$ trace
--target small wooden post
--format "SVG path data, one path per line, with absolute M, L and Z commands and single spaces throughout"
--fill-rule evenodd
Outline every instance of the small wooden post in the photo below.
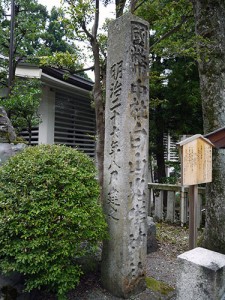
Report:
M 180 200 L 181 198 L 180 203 L 181 201 L 180 210 L 180 216 L 181 226 L 183 227 L 187 222 L 187 206 L 188 208 L 187 199 L 187 194 L 184 190 L 184 186 L 181 187 L 180 196 Z
M 198 196 L 198 185 L 190 185 L 189 190 L 189 248 L 190 250 L 195 248 L 197 245 L 197 214 Z
M 175 192 L 173 191 L 167 191 L 167 208 L 166 221 L 168 221 L 172 223 L 174 222 L 175 216 Z
M 153 190 L 151 187 L 149 190 L 149 196 L 148 211 L 148 216 L 151 216 L 152 212 L 153 198 Z
M 197 212 L 197 228 L 199 229 L 201 227 L 202 221 L 202 201 L 203 203 L 202 199 L 203 197 L 202 193 L 199 193 L 198 191 L 198 197 Z
M 162 221 L 163 219 L 163 191 L 161 191 L 163 190 L 159 191 L 159 195 L 157 196 L 155 196 L 155 216 L 157 219 L 157 221 Z

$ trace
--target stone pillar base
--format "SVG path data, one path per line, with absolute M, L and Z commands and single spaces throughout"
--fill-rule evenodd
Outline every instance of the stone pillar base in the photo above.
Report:
M 178 259 L 180 267 L 180 271 L 177 280 L 177 300 L 221 300 L 225 299 L 225 255 L 202 248 L 199 247 L 192 250 L 186 252 L 178 256 Z

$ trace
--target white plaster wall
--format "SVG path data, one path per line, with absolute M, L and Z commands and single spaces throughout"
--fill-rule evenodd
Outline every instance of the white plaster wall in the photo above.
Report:
M 55 113 L 55 93 L 53 89 L 48 86 L 44 86 L 43 88 L 43 92 L 42 99 L 40 106 L 39 111 L 42 121 L 39 126 L 39 137 L 38 144 L 54 144 L 54 133 Z

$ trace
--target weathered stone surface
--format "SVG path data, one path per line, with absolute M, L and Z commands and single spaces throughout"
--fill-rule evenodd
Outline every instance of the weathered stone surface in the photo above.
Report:
M 0 107 L 0 142 L 11 142 L 15 141 L 16 137 L 16 134 L 14 129 L 3 107 Z
M 1 165 L 10 158 L 13 154 L 12 148 L 11 144 L 7 143 L 0 143 L 0 165 Z
M 223 300 L 225 299 L 225 255 L 199 247 L 192 250 L 186 252 L 178 256 L 180 268 L 177 280 L 177 300 L 210 300 L 214 299 Z
M 102 280 L 104 287 L 116 296 L 127 298 L 131 295 L 139 292 L 145 288 L 145 268 L 147 244 L 147 214 L 148 192 L 148 118 L 149 98 L 148 89 L 149 85 L 148 74 L 148 45 L 148 24 L 129 13 L 111 23 L 109 30 L 107 66 L 106 113 L 106 123 L 104 177 L 104 209 L 109 227 L 110 239 L 104 243 L 103 250 L 102 273 Z
M 11 144 L 12 146 L 13 155 L 24 150 L 27 146 L 28 145 L 23 143 L 20 143 L 16 144 Z
M 151 217 L 147 217 L 147 227 L 148 225 L 147 232 L 147 253 L 151 253 L 157 251 L 158 247 L 158 245 L 156 237 L 156 225 L 153 221 L 153 218 Z
M 22 143 L 16 144 L 17 145 L 6 143 L 0 143 L 0 166 L 6 162 L 10 157 L 23 150 L 27 147 L 27 145 Z

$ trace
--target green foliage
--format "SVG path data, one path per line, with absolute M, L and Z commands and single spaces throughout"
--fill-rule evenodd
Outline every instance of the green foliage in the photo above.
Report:
M 150 93 L 150 153 L 157 159 L 158 169 L 158 179 L 161 183 L 165 176 L 165 167 L 163 143 L 163 138 L 168 132 L 174 137 L 178 139 L 179 135 L 201 133 L 202 131 L 202 111 L 198 72 L 196 61 L 198 57 L 197 49 L 199 41 L 205 45 L 209 41 L 201 39 L 195 35 L 195 26 L 192 3 L 188 0 L 182 0 L 178 1 L 170 0 L 156 0 L 152 1 L 145 1 L 138 9 L 136 14 L 150 22 L 150 54 L 151 60 Z
M 68 24 L 70 26 L 76 31 L 77 37 L 80 37 L 81 39 L 86 38 L 86 35 L 84 31 L 84 28 L 81 29 L 82 26 L 85 26 L 85 29 L 94 19 L 95 9 L 95 5 L 94 1 L 86 0 L 73 0 L 72 2 L 67 0 L 62 1 L 68 4 L 68 6 L 65 6 L 65 11 L 70 17 L 72 21 L 73 22 L 69 21 Z
M 77 50 L 73 42 L 68 35 L 67 24 L 67 20 L 61 8 L 53 7 L 49 15 L 46 7 L 38 3 L 37 0 L 16 0 L 15 29 L 15 52 L 16 60 L 26 57 L 50 54 L 56 52 L 64 52 L 75 53 Z M 8 56 L 10 25 L 10 20 L 7 16 L 7 12 L 11 9 L 11 1 L 5 1 L 1 4 L 0 17 L 0 21 L 1 25 L 0 30 L 1 35 L 0 38 L 0 44 L 1 54 Z
M 14 35 L 13 58 L 13 73 L 15 73 L 15 69 L 17 64 L 19 60 L 23 59 L 28 56 L 33 55 L 38 52 L 41 47 L 40 38 L 45 26 L 47 18 L 47 9 L 35 0 L 17 0 L 15 6 L 15 26 Z M 10 20 L 9 16 L 11 7 L 11 1 L 7 0 L 0 2 L 0 53 L 6 57 L 6 59 L 1 59 L 0 64 L 0 86 L 7 86 L 8 63 L 10 36 Z
M 150 152 L 158 161 L 158 168 L 164 158 L 163 140 L 163 136 L 169 132 L 171 136 L 177 139 L 179 135 L 201 133 L 203 132 L 202 111 L 201 99 L 198 72 L 196 63 L 192 58 L 179 57 L 170 59 L 166 58 L 161 58 L 156 55 L 152 64 L 152 75 L 150 79 L 150 142 Z M 161 172 L 157 179 L 160 180 L 166 175 Z M 161 152 L 161 161 L 158 157 Z
M 73 70 L 78 66 L 80 70 L 82 66 L 79 62 L 81 59 L 77 57 L 79 50 L 71 39 L 71 32 L 67 27 L 68 22 L 62 9 L 54 7 L 49 15 L 45 6 L 38 4 L 37 0 L 33 0 L 29 1 L 25 0 L 17 0 L 16 3 L 15 26 L 14 37 L 13 70 L 14 76 L 16 67 L 21 60 L 25 60 L 29 62 L 39 64 L 40 56 L 45 61 L 44 66 L 49 62 L 49 66 L 68 68 L 68 64 L 73 67 L 69 68 Z M 11 1 L 1 1 L 0 6 L 0 53 L 6 57 L 6 59 L 0 59 L 0 85 L 7 86 L 8 60 L 7 60 L 9 53 L 10 20 L 7 15 L 10 10 Z
M 38 4 L 36 0 L 26 1 L 28 0 L 16 0 L 15 26 L 15 55 L 17 59 L 31 54 L 39 50 L 40 44 L 39 40 L 42 33 L 45 27 L 46 22 L 47 18 L 47 9 L 42 4 Z M 7 15 L 8 10 L 10 10 L 11 1 L 2 1 L 1 6 L 2 10 L 0 12 L 0 20 L 1 24 L 0 29 L 0 44 L 1 54 L 8 56 L 9 35 L 10 31 L 10 20 Z
M 72 40 L 70 40 L 70 32 L 68 32 L 67 27 L 67 20 L 64 13 L 62 9 L 60 8 L 53 7 L 49 16 L 47 26 L 45 30 L 42 35 L 42 39 L 46 48 L 45 49 L 45 53 L 47 53 L 46 49 L 49 49 L 49 54 L 57 52 L 68 52 L 72 54 L 74 54 L 78 51 L 76 46 Z
M 105 62 L 107 50 L 107 34 L 108 24 L 110 20 L 106 19 L 101 31 L 101 32 L 94 27 L 97 23 L 96 17 L 96 13 L 97 13 L 94 1 L 86 0 L 85 1 L 81 0 L 74 0 L 71 4 L 71 1 L 65 0 L 63 2 L 69 5 L 64 5 L 65 14 L 70 16 L 70 19 L 64 21 L 67 22 L 67 30 L 73 33 L 73 37 L 80 41 L 84 42 L 89 51 L 89 55 L 92 60 L 95 60 L 96 58 L 92 48 L 93 44 L 93 40 L 96 39 L 99 49 L 98 57 L 101 68 L 105 68 Z M 84 51 L 81 55 L 84 56 Z
M 164 183 L 171 184 L 178 184 L 181 176 L 180 163 L 181 162 L 175 161 L 165 161 L 165 163 L 166 167 L 173 168 L 173 170 L 169 177 L 166 177 Z
M 88 156 L 74 149 L 65 146 L 49 145 L 43 145 L 34 147 L 30 147 L 10 159 L 0 170 L 0 269 L 5 273 L 17 271 L 25 275 L 27 291 L 43 286 L 47 286 L 57 292 L 59 299 L 63 299 L 66 292 L 77 285 L 82 272 L 80 267 L 74 260 L 95 251 L 98 241 L 106 237 L 106 224 L 99 201 L 99 188 L 93 162 Z
M 31 138 L 31 131 L 32 127 L 38 125 L 41 121 L 38 113 L 38 109 L 40 105 L 41 95 L 41 85 L 40 80 L 36 79 L 17 79 L 14 85 L 8 98 L 0 100 L 0 106 L 4 107 L 15 129 L 18 133 L 23 129 L 27 129 Z
M 64 69 L 68 70 L 72 73 L 75 73 L 77 69 L 81 69 L 84 67 L 78 62 L 79 60 L 79 56 L 78 58 L 77 54 L 72 54 L 68 52 L 55 52 L 53 55 L 49 56 L 44 56 L 40 58 L 40 62 L 39 62 L 41 66 L 45 66 L 56 67 L 60 69 Z
M 210 50 L 208 47 L 212 44 L 209 38 L 196 35 L 195 30 L 195 23 L 192 3 L 188 0 L 156 0 L 152 1 L 144 1 L 142 5 L 138 9 L 137 14 L 148 21 L 150 24 L 150 51 L 161 57 L 171 58 L 176 57 L 186 57 L 199 60 L 202 55 L 206 60 L 209 56 Z M 199 45 L 201 45 L 201 49 L 199 49 Z
M 176 135 L 185 134 L 193 134 L 197 132 L 202 133 L 202 111 L 200 90 L 198 72 L 196 62 L 189 58 L 178 57 L 173 59 L 155 59 L 152 65 L 152 69 L 153 75 L 150 80 L 151 100 L 152 117 L 162 119 L 166 130 L 172 132 Z
M 166 57 L 181 56 L 185 56 L 192 57 L 196 58 L 197 53 L 196 48 L 196 38 L 195 36 L 193 11 L 191 2 L 187 0 L 181 0 L 177 1 L 171 0 L 157 0 L 155 1 L 146 1 L 138 10 L 138 14 L 144 18 L 149 21 L 151 30 L 150 34 L 151 36 L 151 50 L 158 54 L 157 55 Z

